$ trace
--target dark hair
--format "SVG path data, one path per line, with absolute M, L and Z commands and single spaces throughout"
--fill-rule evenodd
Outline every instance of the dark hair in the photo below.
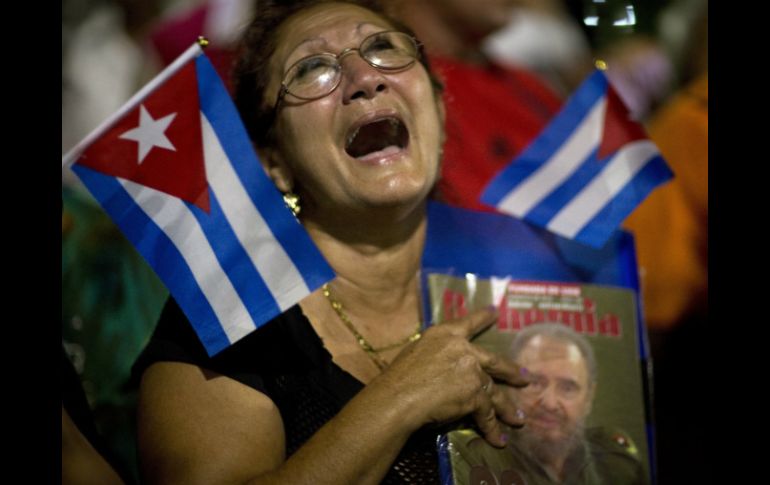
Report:
M 244 31 L 239 43 L 232 78 L 234 85 L 234 98 L 236 106 L 252 141 L 259 147 L 268 146 L 271 142 L 273 119 L 274 113 L 270 104 L 265 102 L 264 93 L 270 79 L 269 62 L 277 47 L 277 35 L 280 28 L 287 20 L 297 13 L 307 8 L 326 3 L 347 3 L 359 6 L 375 12 L 397 29 L 414 36 L 413 32 L 399 21 L 393 19 L 385 13 L 378 0 L 259 0 L 257 4 L 255 17 Z M 429 74 L 435 93 L 441 93 L 443 87 L 431 70 L 421 44 L 418 42 L 421 63 Z

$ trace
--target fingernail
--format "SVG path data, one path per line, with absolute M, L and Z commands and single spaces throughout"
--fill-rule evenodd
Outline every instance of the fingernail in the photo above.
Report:
M 507 434 L 502 434 L 500 435 L 500 439 L 503 443 L 507 443 L 509 440 L 509 435 Z
M 528 369 L 525 367 L 520 367 L 519 372 L 522 377 L 528 377 L 529 373 Z
M 520 420 L 524 420 L 526 417 L 525 413 L 520 409 L 517 409 L 515 413 L 516 417 Z

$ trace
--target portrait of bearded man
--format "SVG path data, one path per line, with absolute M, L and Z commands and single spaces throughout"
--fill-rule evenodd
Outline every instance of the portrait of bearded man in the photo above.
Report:
M 507 355 L 525 370 L 529 385 L 519 389 L 509 388 L 510 398 L 524 414 L 526 419 L 524 427 L 511 434 L 510 443 L 503 449 L 491 449 L 471 430 L 455 431 L 451 438 L 453 449 L 469 464 L 467 476 L 455 477 L 455 485 L 479 485 L 485 482 L 512 485 L 566 484 L 573 485 L 640 485 L 649 483 L 638 449 L 629 435 L 622 430 L 604 426 L 590 427 L 586 424 L 592 409 L 598 385 L 598 367 L 593 348 L 586 338 L 562 323 L 542 323 L 532 325 L 517 333 L 510 346 Z

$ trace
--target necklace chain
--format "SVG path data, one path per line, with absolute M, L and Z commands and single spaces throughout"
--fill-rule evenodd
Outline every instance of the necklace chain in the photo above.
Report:
M 333 309 L 343 323 L 356 339 L 359 345 L 370 357 L 380 370 L 384 370 L 388 365 L 378 354 L 385 351 L 397 348 L 406 344 L 417 340 L 421 338 L 422 323 L 418 321 L 415 331 L 407 337 L 397 342 L 377 348 L 374 347 L 360 334 L 344 311 L 342 304 L 331 295 L 329 284 L 325 283 L 322 288 L 323 293 Z

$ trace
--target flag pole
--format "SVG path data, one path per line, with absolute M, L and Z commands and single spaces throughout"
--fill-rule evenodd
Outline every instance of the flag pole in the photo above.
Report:
M 189 61 L 202 53 L 202 49 L 208 46 L 209 41 L 204 36 L 199 36 L 196 42 L 183 53 L 171 64 L 162 71 L 125 103 L 121 107 L 119 110 L 109 117 L 90 133 L 80 142 L 67 152 L 62 158 L 62 171 L 70 166 L 79 158 L 83 151 L 97 139 L 103 135 L 112 125 L 123 117 L 160 85 Z

